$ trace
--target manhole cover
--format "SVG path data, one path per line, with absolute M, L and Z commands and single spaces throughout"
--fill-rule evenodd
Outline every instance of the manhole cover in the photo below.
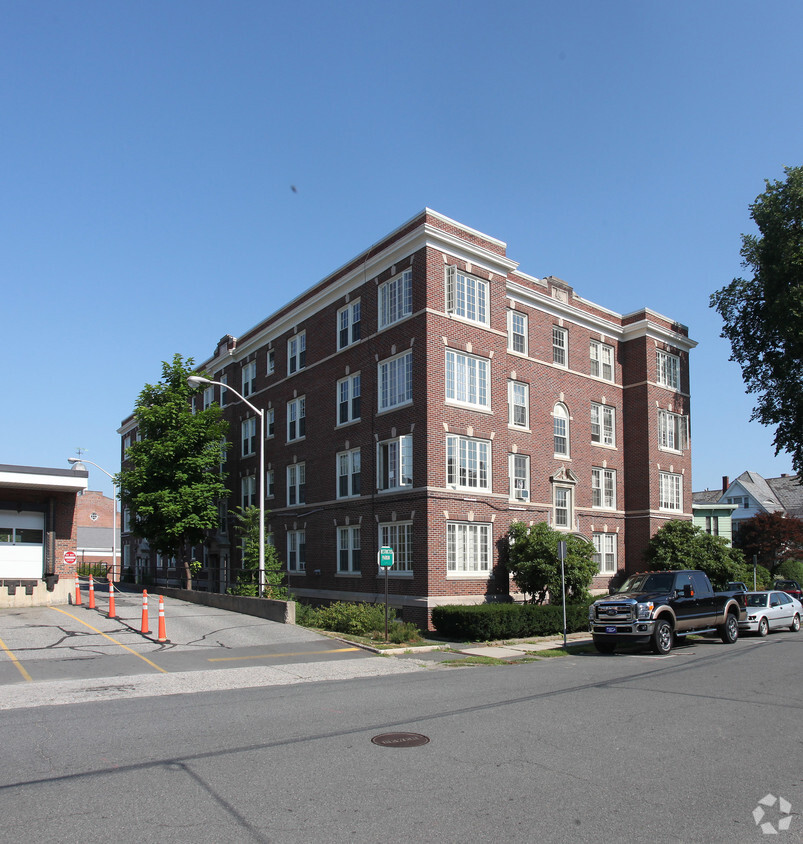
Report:
M 378 735 L 371 739 L 372 743 L 386 747 L 415 747 L 424 745 L 429 743 L 430 739 L 422 734 L 402 732 L 397 732 Z

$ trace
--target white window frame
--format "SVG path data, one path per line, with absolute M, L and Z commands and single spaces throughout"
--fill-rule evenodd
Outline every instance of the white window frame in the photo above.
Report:
M 516 310 L 508 310 L 508 351 L 519 355 L 528 356 L 528 315 Z
M 288 375 L 291 375 L 306 368 L 306 331 L 301 331 L 289 338 L 287 342 L 288 368 Z
M 266 472 L 266 484 L 265 488 L 266 494 L 266 498 L 274 498 L 275 494 L 275 469 L 268 469 Z
M 491 492 L 492 486 L 491 441 L 456 435 L 446 435 L 446 472 L 447 484 L 452 488 L 476 492 Z
M 275 408 L 272 407 L 265 410 L 265 423 L 266 439 L 272 439 L 275 435 Z
M 359 574 L 361 570 L 361 538 L 359 525 L 337 527 L 338 546 L 337 551 L 337 567 L 338 574 Z
M 445 376 L 446 398 L 447 402 L 467 407 L 489 410 L 491 401 L 490 374 L 490 360 L 460 352 L 453 349 L 446 349 L 446 371 Z
M 209 386 L 204 389 L 203 394 L 203 410 L 206 410 L 210 408 L 214 401 L 215 386 Z
M 658 444 L 660 449 L 680 453 L 688 448 L 688 417 L 686 416 L 659 409 L 658 414 Z
M 659 509 L 672 512 L 682 512 L 683 506 L 683 486 L 682 475 L 674 473 L 664 472 L 659 472 Z
M 383 491 L 412 487 L 413 452 L 412 435 L 405 435 L 377 443 L 377 491 Z
M 266 370 L 267 374 L 273 374 L 275 371 L 275 349 L 269 349 L 266 354 Z
M 300 574 L 306 572 L 306 543 L 305 530 L 292 530 L 287 532 L 287 572 Z
M 513 453 L 508 455 L 509 494 L 510 500 L 529 501 L 530 497 L 530 456 L 519 453 Z
M 300 396 L 287 402 L 287 442 L 297 441 L 305 438 L 306 428 L 305 396 Z
M 242 446 L 241 457 L 247 457 L 256 453 L 257 437 L 257 427 L 256 425 L 257 417 L 253 416 L 245 419 L 241 423 L 241 442 Z
M 412 314 L 412 270 L 408 269 L 380 285 L 378 291 L 378 328 L 381 330 L 396 323 Z
M 570 457 L 570 416 L 567 406 L 561 402 L 559 402 L 554 405 L 552 414 L 553 418 L 553 441 L 554 455 L 557 457 Z
M 492 571 L 492 527 L 491 523 L 469 522 L 446 522 L 447 534 L 446 538 L 447 552 L 447 576 L 466 576 L 473 577 L 490 575 Z
M 529 384 L 517 381 L 511 380 L 508 383 L 508 401 L 509 415 L 508 424 L 513 427 L 529 429 Z
M 361 301 L 358 299 L 340 309 L 337 314 L 337 324 L 338 350 L 343 349 L 357 342 L 361 339 Z
M 613 575 L 618 571 L 617 533 L 596 532 L 592 534 L 592 540 L 594 547 L 594 560 L 597 565 L 599 575 Z
M 614 347 L 595 340 L 590 340 L 590 372 L 592 376 L 608 382 L 614 382 Z
M 287 478 L 287 506 L 290 507 L 302 505 L 306 503 L 305 482 L 306 468 L 304 462 L 288 464 L 286 472 Z
M 562 368 L 568 368 L 568 330 L 562 327 L 553 325 L 552 330 L 552 342 L 553 364 Z
M 220 396 L 219 403 L 221 407 L 225 407 L 226 403 L 226 395 L 228 388 L 227 386 L 228 382 L 228 376 L 224 374 L 220 374 L 217 378 L 221 385 L 220 388 Z
M 241 506 L 244 509 L 250 506 L 257 506 L 258 502 L 257 485 L 257 479 L 256 475 L 246 475 L 241 480 Z
M 378 365 L 378 411 L 380 412 L 411 404 L 413 380 L 412 375 L 412 350 L 408 350 L 400 354 L 382 361 Z
M 614 447 L 616 443 L 615 408 L 612 406 L 595 402 L 591 402 L 591 444 Z
M 489 324 L 490 311 L 489 292 L 489 282 L 460 270 L 455 266 L 447 266 L 446 271 L 446 311 L 450 314 L 470 322 L 486 326 Z
M 361 418 L 361 374 L 358 372 L 337 381 L 336 391 L 337 405 L 336 410 L 337 418 L 336 425 L 342 425 L 349 424 Z
M 361 452 L 359 447 L 347 451 L 339 452 L 336 456 L 336 498 L 341 499 L 356 497 L 361 494 L 360 474 L 361 470 Z
M 558 484 L 553 485 L 553 527 L 558 530 L 571 531 L 574 523 L 574 487 Z
M 394 565 L 388 569 L 388 575 L 413 575 L 413 521 L 398 521 L 400 522 L 379 523 L 379 532 L 380 546 L 392 547 L 394 551 Z
M 616 508 L 616 474 L 615 470 L 599 467 L 592 467 L 592 507 L 595 509 L 605 509 L 612 510 Z
M 247 397 L 253 394 L 255 388 L 256 372 L 256 361 L 252 361 L 243 365 L 242 370 L 242 396 Z
M 660 385 L 676 391 L 680 391 L 680 360 L 679 356 L 660 350 L 656 350 L 656 382 Z

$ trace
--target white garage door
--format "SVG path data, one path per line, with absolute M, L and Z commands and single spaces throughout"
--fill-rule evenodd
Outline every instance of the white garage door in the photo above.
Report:
M 44 551 L 44 517 L 43 513 L 8 511 L 0 510 L 0 579 L 41 579 L 43 575 Z

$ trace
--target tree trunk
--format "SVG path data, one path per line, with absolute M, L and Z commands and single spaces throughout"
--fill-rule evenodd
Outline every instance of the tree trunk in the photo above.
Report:
M 181 550 L 181 554 L 184 566 L 185 582 L 185 587 L 188 591 L 192 591 L 193 588 L 192 583 L 192 572 L 190 566 L 189 554 L 185 544 Z

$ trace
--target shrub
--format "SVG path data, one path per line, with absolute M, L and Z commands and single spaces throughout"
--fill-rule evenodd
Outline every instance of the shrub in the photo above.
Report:
M 798 583 L 803 584 L 803 561 L 799 560 L 785 560 L 779 567 L 776 573 L 777 579 L 785 579 L 796 580 Z
M 441 635 L 461 640 L 480 641 L 561 634 L 563 629 L 563 607 L 552 603 L 547 605 L 491 603 L 487 604 L 464 606 L 446 606 L 433 608 L 432 623 Z M 566 611 L 567 633 L 588 630 L 588 601 L 581 603 L 567 604 Z
M 305 606 L 299 614 L 298 610 L 302 605 L 297 608 L 297 623 L 308 626 L 355 635 L 364 635 L 373 630 L 384 629 L 385 617 L 385 610 L 384 605 L 364 603 L 355 603 L 337 602 L 328 606 L 316 608 Z M 394 614 L 390 617 L 395 621 Z

